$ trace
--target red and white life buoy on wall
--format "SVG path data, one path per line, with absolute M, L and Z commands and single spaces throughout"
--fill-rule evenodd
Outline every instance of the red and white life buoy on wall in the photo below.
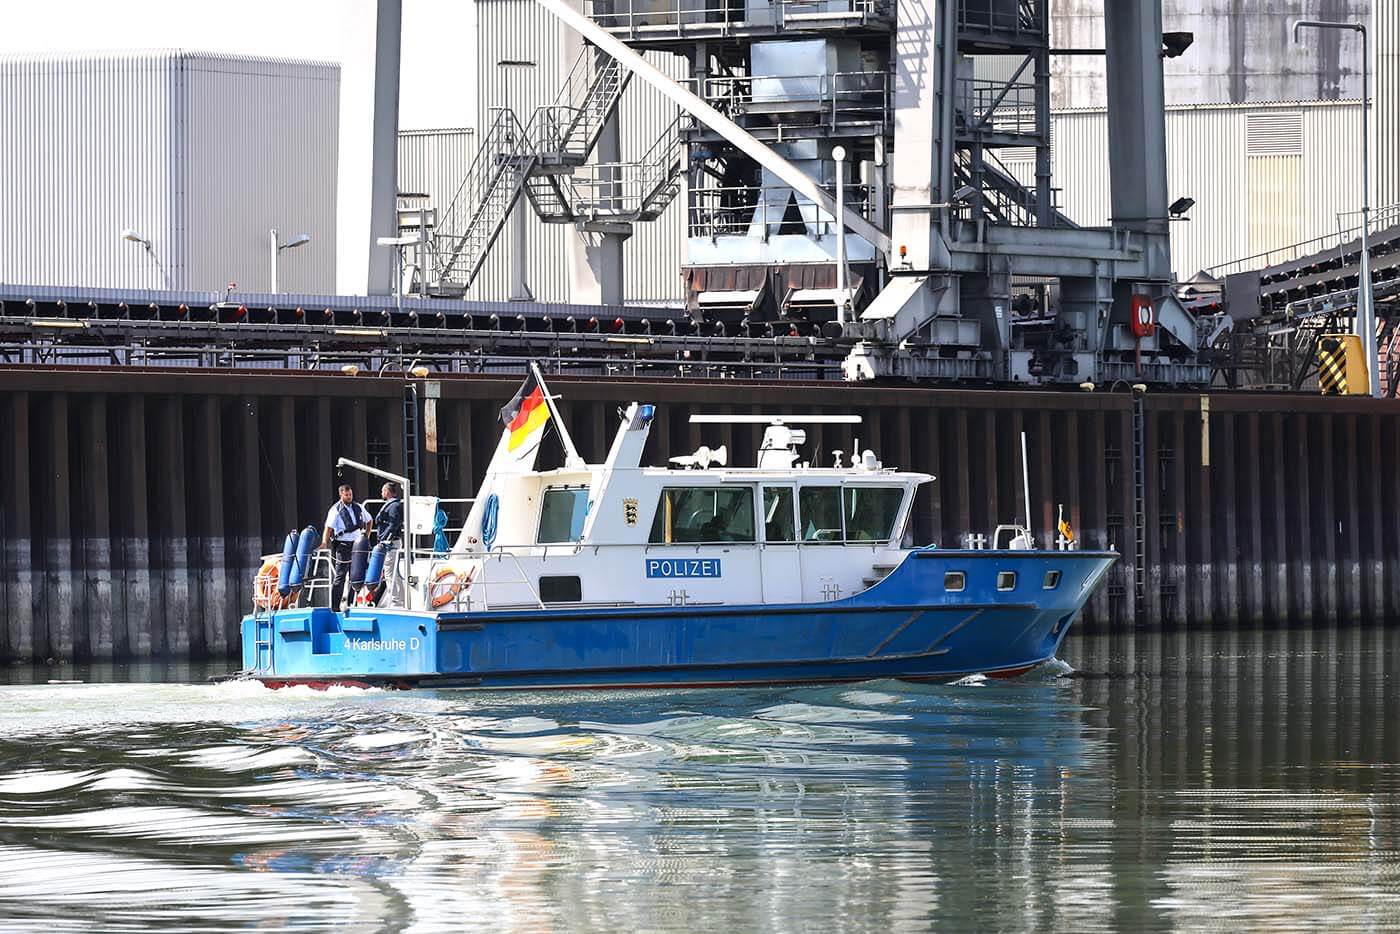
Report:
M 1136 337 L 1141 338 L 1151 337 L 1155 332 L 1156 324 L 1155 308 L 1151 299 L 1148 295 L 1133 294 L 1131 301 L 1131 319 L 1130 324 L 1132 332 Z

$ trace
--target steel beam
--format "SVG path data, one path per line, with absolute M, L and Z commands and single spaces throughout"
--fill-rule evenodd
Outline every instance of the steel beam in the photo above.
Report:
M 105 394 L 84 400 L 79 409 L 80 464 L 79 497 L 79 536 L 83 583 L 74 600 L 77 618 L 84 623 L 76 634 L 77 645 L 85 658 L 100 661 L 112 660 L 114 654 L 111 527 L 109 493 L 108 430 L 108 398 Z
M 834 217 L 836 213 L 835 201 L 812 178 L 726 117 L 698 96 L 681 86 L 649 63 L 641 55 L 581 14 L 572 9 L 565 0 L 536 0 L 547 10 L 569 27 L 610 55 L 678 106 L 690 113 L 760 165 Z M 883 231 L 853 212 L 843 212 L 847 227 L 886 254 L 891 252 L 890 239 Z

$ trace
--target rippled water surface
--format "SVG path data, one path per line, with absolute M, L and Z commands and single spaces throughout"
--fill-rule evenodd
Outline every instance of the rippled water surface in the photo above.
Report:
M 224 929 L 718 932 L 967 929 L 1396 929 L 1400 913 L 1400 634 L 1373 631 L 1072 639 L 1064 656 L 1077 675 L 929 687 L 882 681 L 850 686 L 737 690 L 520 693 L 329 691 L 201 684 L 194 669 L 8 670 L 0 687 L 0 927 L 10 930 Z

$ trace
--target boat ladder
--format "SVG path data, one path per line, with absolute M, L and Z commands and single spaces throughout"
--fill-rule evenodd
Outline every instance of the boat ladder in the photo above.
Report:
M 272 670 L 273 652 L 273 621 L 271 609 L 267 608 L 259 609 L 255 608 L 253 616 L 254 626 L 254 648 L 252 668 L 253 672 L 268 672 Z

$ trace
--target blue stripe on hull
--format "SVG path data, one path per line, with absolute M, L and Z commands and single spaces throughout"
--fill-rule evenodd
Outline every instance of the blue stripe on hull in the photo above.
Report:
M 356 610 L 337 615 L 326 609 L 284 610 L 261 620 L 244 620 L 244 667 L 273 682 L 360 680 L 490 687 L 557 687 L 726 684 L 906 678 L 949 678 L 971 673 L 1023 669 L 1053 657 L 1072 619 L 1113 557 L 1086 555 L 1053 559 L 1063 575 L 1060 587 L 1045 591 L 1040 581 L 1050 558 L 1023 553 L 1000 557 L 983 553 L 938 554 L 942 561 L 907 561 L 880 585 L 858 596 L 825 604 L 781 606 L 578 608 L 432 615 L 391 610 Z M 980 584 L 952 594 L 943 589 L 943 569 L 980 564 L 995 556 L 986 573 L 1008 568 L 1018 571 L 1019 586 L 1008 593 Z

